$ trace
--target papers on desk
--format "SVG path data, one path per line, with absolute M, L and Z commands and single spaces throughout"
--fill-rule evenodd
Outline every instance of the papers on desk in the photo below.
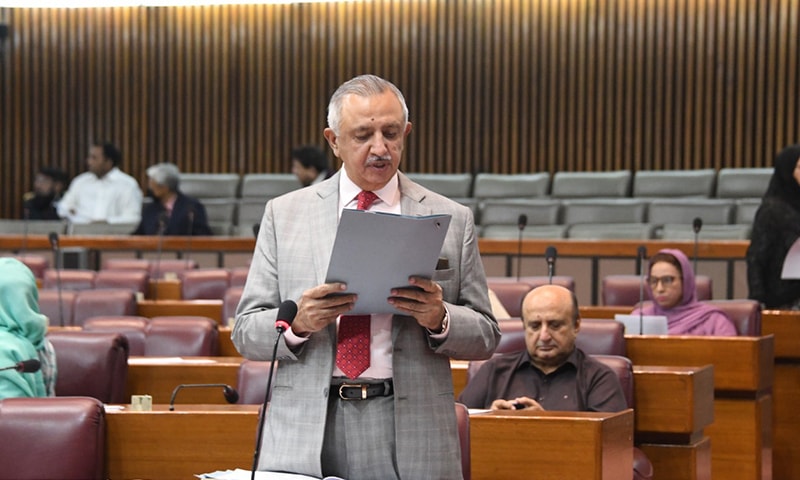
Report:
M 195 475 L 197 478 L 204 479 L 227 480 L 250 480 L 252 471 L 240 469 L 232 470 L 220 471 L 203 474 Z M 304 480 L 308 479 L 315 480 L 321 480 L 315 477 L 305 475 L 279 472 L 264 472 L 260 471 L 255 474 L 255 480 Z M 329 477 L 322 478 L 322 480 L 345 480 L 338 477 Z
M 348 286 L 347 293 L 357 293 L 358 297 L 355 307 L 347 314 L 360 314 L 401 313 L 393 308 L 387 301 L 392 288 L 408 286 L 408 278 L 415 275 L 432 279 L 451 219 L 451 215 L 410 216 L 345 209 L 342 213 L 325 282 L 345 282 Z

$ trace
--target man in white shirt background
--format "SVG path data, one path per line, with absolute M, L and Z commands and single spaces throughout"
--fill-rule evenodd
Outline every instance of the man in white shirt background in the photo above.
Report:
M 136 224 L 141 220 L 142 192 L 138 182 L 132 177 L 119 170 L 122 158 L 120 150 L 111 143 L 100 142 L 92 145 L 86 160 L 88 170 L 75 178 L 71 183 L 68 190 L 58 205 L 59 216 L 66 218 L 71 222 L 81 224 L 104 222 L 115 224 L 127 223 Z

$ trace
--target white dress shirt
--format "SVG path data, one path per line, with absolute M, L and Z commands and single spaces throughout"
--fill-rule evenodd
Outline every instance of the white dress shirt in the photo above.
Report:
M 141 218 L 142 200 L 142 192 L 137 181 L 132 177 L 124 173 L 115 167 L 100 179 L 92 172 L 86 172 L 73 179 L 68 190 L 58 205 L 58 213 L 61 218 L 68 218 L 71 222 L 82 224 L 95 222 L 124 223 L 138 224 Z

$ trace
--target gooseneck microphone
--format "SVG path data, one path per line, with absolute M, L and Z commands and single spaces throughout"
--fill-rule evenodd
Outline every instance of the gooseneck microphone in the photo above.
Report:
M 226 384 L 181 384 L 174 389 L 172 393 L 169 405 L 169 410 L 174 411 L 174 402 L 179 391 L 186 388 L 202 388 L 223 387 L 223 394 L 228 403 L 232 404 L 237 402 L 239 398 L 238 392 L 232 387 Z
M 48 238 L 53 252 L 56 271 L 56 279 L 58 295 L 59 318 L 60 322 L 59 323 L 61 327 L 65 327 L 62 291 L 61 270 L 62 256 L 60 251 L 59 238 L 58 234 L 55 232 L 50 232 Z
M 694 255 L 693 264 L 695 276 L 697 274 L 698 268 L 698 252 L 699 234 L 702 227 L 703 222 L 700 217 L 696 217 L 693 221 L 694 241 Z
M 283 334 L 291 325 L 296 317 L 298 308 L 296 303 L 291 300 L 286 300 L 279 305 L 275 323 L 275 327 L 278 334 L 275 341 L 269 372 L 264 400 L 259 417 L 259 422 L 257 430 L 257 437 L 252 469 L 251 470 L 251 480 L 255 480 L 255 473 L 257 469 L 259 460 L 264 426 L 267 407 L 271 393 L 271 387 L 279 342 Z
M 548 280 L 549 284 L 552 284 L 552 279 L 555 272 L 555 265 L 557 254 L 557 248 L 551 245 L 546 248 L 545 255 L 546 260 L 548 268 Z
M 527 224 L 527 215 L 521 213 L 518 218 L 518 244 L 517 267 L 517 281 L 520 281 L 521 271 L 522 246 L 523 232 Z
M 15 370 L 21 373 L 34 373 L 40 370 L 41 364 L 38 359 L 29 359 L 27 360 L 21 361 L 12 366 L 9 366 L 0 368 L 0 371 L 11 370 Z
M 154 271 L 154 277 L 155 281 L 154 290 L 154 300 L 157 301 L 158 297 L 159 284 L 161 280 L 160 264 L 163 248 L 163 239 L 167 224 L 168 216 L 166 212 L 162 212 L 159 216 L 158 221 L 158 230 L 157 253 L 156 261 Z
M 640 321 L 639 330 L 640 335 L 643 331 L 643 310 L 644 290 L 645 268 L 645 261 L 647 254 L 646 246 L 640 245 L 637 250 L 637 261 L 639 265 L 640 286 L 639 293 L 639 319 Z

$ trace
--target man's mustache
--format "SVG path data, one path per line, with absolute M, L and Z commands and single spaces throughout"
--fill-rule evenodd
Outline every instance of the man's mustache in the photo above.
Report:
M 388 155 L 384 156 L 370 156 L 367 158 L 366 165 L 368 166 L 374 163 L 381 162 L 391 162 L 392 158 Z

